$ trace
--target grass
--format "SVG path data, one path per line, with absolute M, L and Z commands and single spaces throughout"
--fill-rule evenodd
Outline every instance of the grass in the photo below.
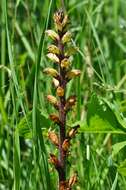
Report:
M 54 151 L 54 147 L 48 142 L 47 133 L 51 125 L 53 129 L 53 125 L 48 119 L 48 114 L 55 110 L 47 103 L 45 96 L 54 92 L 50 79 L 43 74 L 42 70 L 50 65 L 46 57 L 46 46 L 50 43 L 45 36 L 45 30 L 53 27 L 52 15 L 60 6 L 60 1 L 48 1 L 50 0 L 39 1 L 17 0 L 16 3 L 10 0 L 1 0 L 0 9 L 0 70 L 0 190 L 9 190 L 33 190 L 37 189 L 41 190 L 56 189 L 57 181 L 57 174 L 52 166 L 48 164 L 49 152 Z M 68 116 L 68 126 L 76 122 L 86 122 L 88 114 L 88 106 L 92 93 L 96 93 L 98 97 L 104 98 L 109 104 L 113 114 L 115 114 L 118 122 L 116 127 L 124 126 L 126 114 L 126 85 L 125 83 L 126 79 L 125 75 L 126 71 L 126 44 L 126 20 L 126 2 L 122 0 L 116 0 L 112 1 L 108 0 L 97 1 L 89 0 L 66 0 L 64 3 L 71 22 L 70 27 L 74 37 L 73 43 L 79 47 L 78 53 L 73 58 L 73 67 L 81 70 L 81 77 L 70 82 L 67 89 L 67 97 L 71 94 L 77 94 L 77 104 L 73 111 Z M 125 163 L 122 163 L 126 158 L 125 147 L 119 151 L 117 146 L 117 154 L 112 158 L 113 144 L 120 142 L 125 141 L 125 134 L 113 134 L 107 133 L 100 134 L 100 128 L 95 135 L 94 132 L 86 133 L 81 129 L 76 138 L 72 143 L 72 148 L 68 162 L 68 169 L 71 175 L 73 171 L 78 171 L 78 182 L 74 189 L 87 190 L 119 190 L 125 190 L 126 186 Z M 104 118 L 109 121 L 108 116 L 104 115 Z M 92 106 L 93 112 L 96 113 L 96 109 Z M 118 112 L 122 114 L 120 119 Z M 114 127 L 114 121 L 110 122 Z

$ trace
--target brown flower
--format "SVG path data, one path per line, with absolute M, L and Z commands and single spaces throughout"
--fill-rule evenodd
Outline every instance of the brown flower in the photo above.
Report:
M 50 116 L 49 116 L 51 120 L 55 123 L 59 125 L 61 123 L 58 116 L 54 114 L 50 114 Z
M 52 131 L 49 131 L 48 134 L 48 136 L 51 141 L 54 145 L 59 146 L 59 141 L 58 137 L 56 133 Z
M 57 92 L 57 96 L 61 97 L 64 96 L 64 89 L 63 88 L 59 86 L 57 89 L 56 94 Z
M 76 182 L 77 184 L 77 173 L 76 173 L 72 176 L 71 176 L 68 183 L 69 187 L 72 187 Z
M 78 125 L 70 129 L 69 133 L 68 131 L 68 136 L 69 138 L 73 138 L 77 132 L 77 131 L 80 126 Z
M 65 139 L 62 145 L 63 150 L 66 152 L 67 152 L 70 146 L 70 139 Z

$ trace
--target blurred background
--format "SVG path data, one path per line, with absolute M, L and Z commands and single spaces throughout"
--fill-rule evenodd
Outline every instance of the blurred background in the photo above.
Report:
M 1 0 L 0 3 L 0 104 L 0 190 L 37 190 L 55 190 L 57 185 L 57 174 L 54 168 L 48 162 L 48 157 L 50 152 L 57 153 L 53 145 L 49 144 L 47 133 L 50 127 L 54 129 L 54 125 L 48 118 L 48 114 L 55 111 L 48 103 L 45 98 L 47 94 L 56 94 L 52 83 L 52 79 L 46 76 L 42 72 L 44 68 L 51 66 L 51 64 L 46 57 L 47 47 L 50 41 L 45 35 L 45 29 L 54 29 L 53 20 L 53 15 L 56 10 L 62 7 L 62 3 L 58 0 Z M 86 125 L 88 105 L 90 99 L 93 93 L 95 93 L 110 103 L 109 108 L 114 116 L 116 122 L 121 122 L 113 110 L 117 109 L 124 122 L 126 115 L 126 19 L 126 1 L 122 0 L 67 0 L 63 2 L 70 20 L 69 29 L 73 34 L 72 44 L 78 47 L 78 51 L 71 59 L 73 68 L 81 69 L 81 77 L 73 80 L 68 84 L 66 96 L 77 94 L 77 104 L 74 109 L 68 116 L 68 126 L 74 125 L 77 122 L 82 122 Z M 82 125 L 80 132 L 72 142 L 72 146 L 68 162 L 68 175 L 73 173 L 73 171 L 77 171 L 78 175 L 78 184 L 72 189 L 83 190 L 126 190 L 126 163 L 125 142 L 118 147 L 118 153 L 112 160 L 112 145 L 118 142 L 126 141 L 125 134 L 121 134 L 99 133 L 97 128 L 95 132 L 85 133 Z M 93 113 L 98 112 L 99 106 L 90 107 Z M 125 147 L 119 153 L 120 147 Z M 120 167 L 124 168 L 118 173 Z M 123 124 L 116 124 L 118 126 Z M 102 116 L 108 118 L 107 116 Z

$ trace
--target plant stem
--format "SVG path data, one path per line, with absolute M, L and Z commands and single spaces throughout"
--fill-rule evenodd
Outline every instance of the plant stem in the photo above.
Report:
M 61 181 L 65 181 L 66 179 L 66 162 L 65 164 L 66 157 L 63 150 L 62 145 L 66 137 L 66 114 L 64 108 L 66 103 L 65 94 L 66 83 L 65 82 L 65 73 L 63 69 L 62 69 L 60 65 L 59 67 L 60 77 L 60 85 L 64 90 L 64 96 L 60 97 L 59 110 L 59 120 L 61 121 L 60 130 L 60 138 L 59 147 L 60 161 L 62 169 L 60 174 L 59 172 L 59 185 Z M 61 53 L 60 58 L 60 62 L 64 57 L 64 49 L 63 45 L 59 40 L 59 44 L 58 45 L 60 49 Z M 61 36 L 62 38 L 62 33 Z

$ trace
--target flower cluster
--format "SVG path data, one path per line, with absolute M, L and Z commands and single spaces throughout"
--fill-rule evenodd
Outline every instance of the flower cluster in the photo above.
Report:
M 76 102 L 76 96 L 70 96 L 67 100 L 65 96 L 66 90 L 66 86 L 69 81 L 75 77 L 79 76 L 80 74 L 80 70 L 75 69 L 71 69 L 71 65 L 70 56 L 74 53 L 76 52 L 76 48 L 72 47 L 71 40 L 72 36 L 71 32 L 67 30 L 68 22 L 69 24 L 68 15 L 64 14 L 63 10 L 60 10 L 55 13 L 53 17 L 55 26 L 55 31 L 51 30 L 51 29 L 46 31 L 46 34 L 51 38 L 53 43 L 48 47 L 48 52 L 47 56 L 55 65 L 56 63 L 57 70 L 49 67 L 44 69 L 44 73 L 52 77 L 56 88 L 56 97 L 52 95 L 47 95 L 47 100 L 54 106 L 57 111 L 57 114 L 54 113 L 50 114 L 50 118 L 53 122 L 59 126 L 59 135 L 57 134 L 53 131 L 49 131 L 48 136 L 50 140 L 56 147 L 59 151 L 59 158 L 55 155 L 54 154 L 50 154 L 50 161 L 55 167 L 58 172 L 59 176 L 59 189 L 62 190 L 70 190 L 74 184 L 77 180 L 77 176 L 75 173 L 68 181 L 66 178 L 66 159 L 68 155 L 70 146 L 70 142 L 77 132 L 79 126 L 76 126 L 72 128 L 68 129 L 66 129 L 66 116 L 68 112 L 72 109 Z

